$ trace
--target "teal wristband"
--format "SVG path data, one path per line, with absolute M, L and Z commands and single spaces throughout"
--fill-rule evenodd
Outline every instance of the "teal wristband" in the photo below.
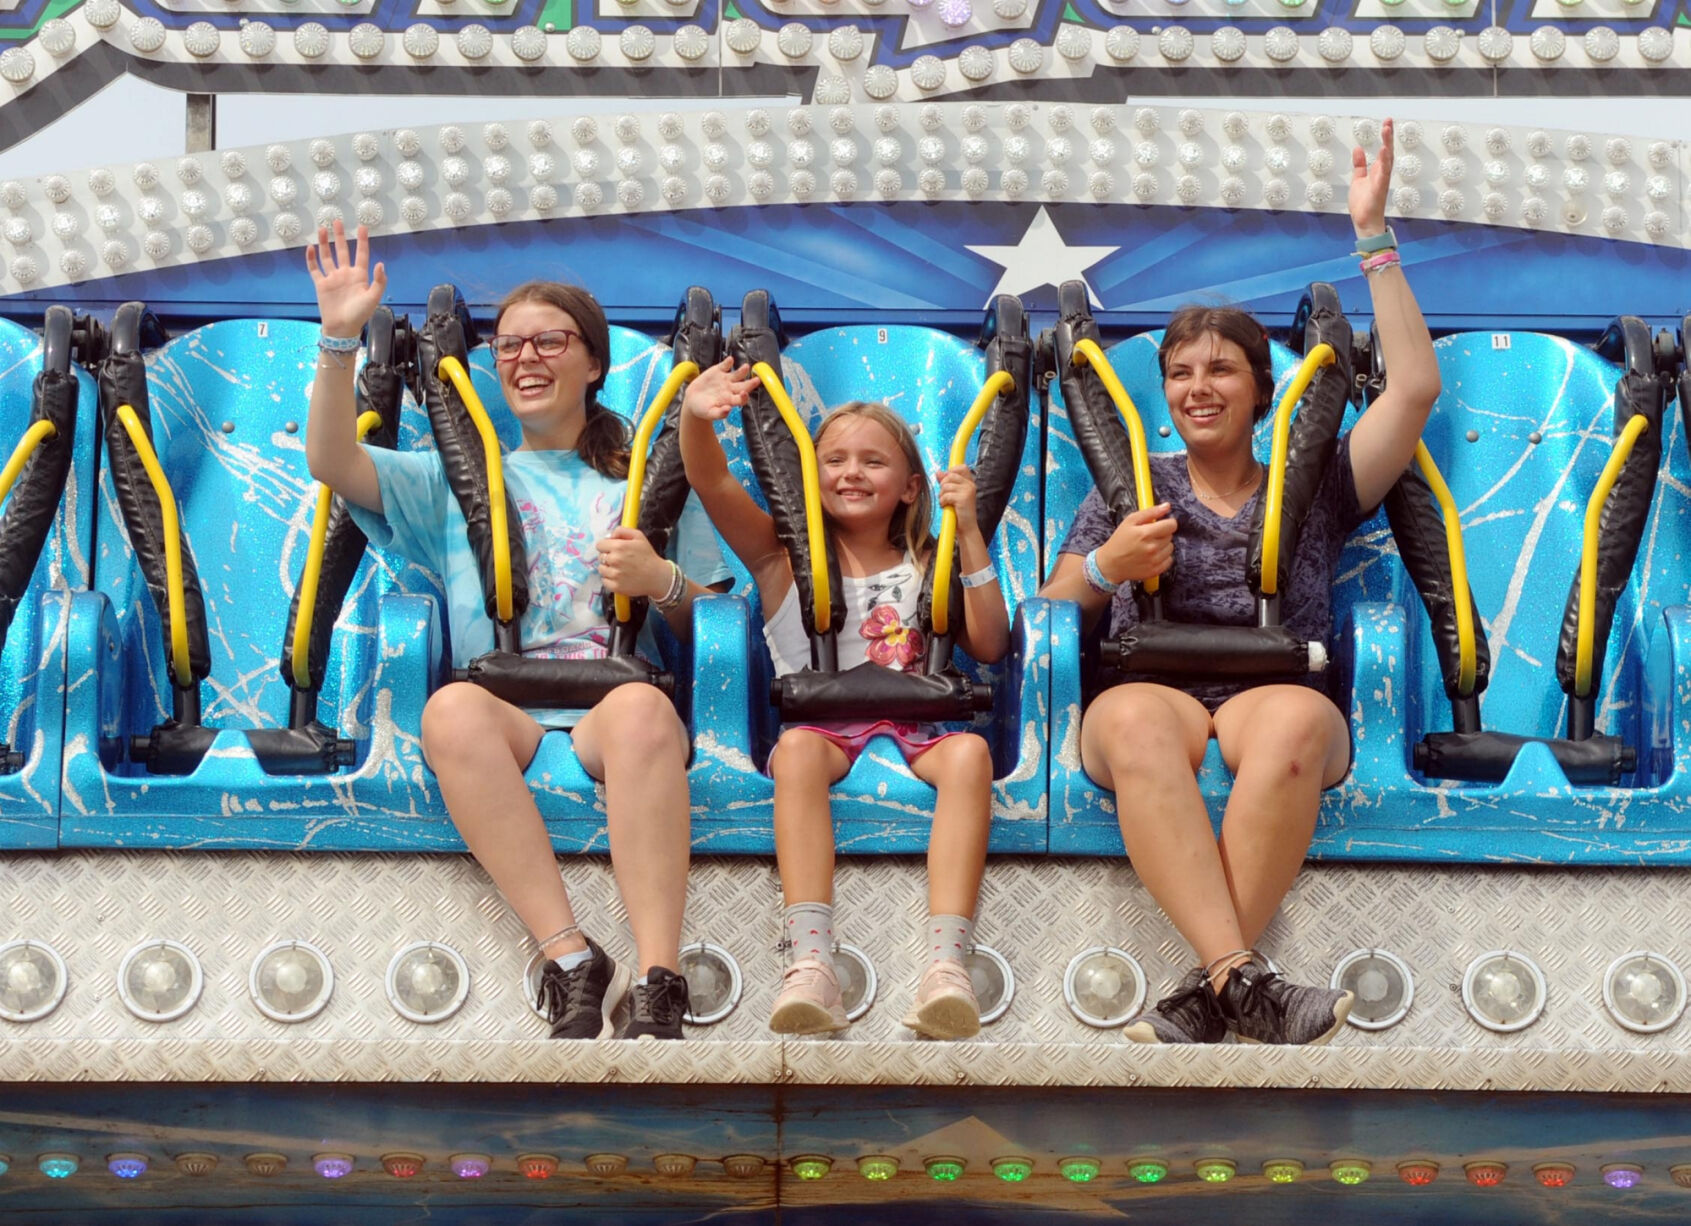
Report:
M 1382 234 L 1356 240 L 1355 254 L 1364 256 L 1378 253 L 1383 251 L 1396 249 L 1398 244 L 1394 232 L 1388 225 Z

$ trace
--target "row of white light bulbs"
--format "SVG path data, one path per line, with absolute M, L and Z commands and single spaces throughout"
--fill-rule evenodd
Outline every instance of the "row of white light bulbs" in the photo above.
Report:
M 1156 53 L 1167 64 L 1237 64 L 1256 46 L 1269 64 L 1289 64 L 1301 55 L 1306 38 L 1290 27 L 1279 25 L 1256 37 L 1231 24 L 1206 34 L 1208 59 L 1200 55 L 1200 36 L 1176 23 L 1155 32 Z M 1051 45 L 1061 60 L 1076 66 L 1093 58 L 1125 65 L 1139 55 L 1141 32 L 1123 24 L 1102 31 L 1064 22 Z M 292 53 L 310 63 L 331 54 L 339 37 L 356 62 L 373 63 L 387 52 L 389 35 L 380 25 L 363 21 L 339 36 L 320 23 L 308 21 L 292 29 Z M 1045 68 L 1046 46 L 1025 36 L 1000 53 L 979 44 L 963 48 L 954 60 L 958 73 L 971 88 L 993 77 L 1001 61 L 1019 76 L 1035 76 Z M 749 64 L 763 47 L 768 31 L 747 17 L 725 22 L 720 35 L 727 49 Z M 1640 68 L 1666 66 L 1675 54 L 1673 30 L 1653 25 L 1633 35 Z M 772 34 L 775 49 L 786 61 L 810 61 L 817 33 L 803 23 L 789 21 Z M 198 21 L 181 30 L 182 47 L 194 61 L 210 59 L 224 52 L 223 31 L 209 21 Z M 253 19 L 240 26 L 235 43 L 250 61 L 276 55 L 280 36 L 270 23 Z M 714 35 L 697 24 L 685 24 L 668 36 L 670 49 L 683 65 L 701 62 L 710 51 Z M 1351 62 L 1357 41 L 1351 31 L 1333 25 L 1312 38 L 1319 61 L 1338 68 Z M 1623 36 L 1609 26 L 1595 26 L 1578 37 L 1589 63 L 1610 66 L 1624 50 Z M 442 51 L 441 32 L 432 25 L 418 21 L 400 33 L 400 47 L 413 62 L 427 63 Z M 149 56 L 166 51 L 171 31 L 156 17 L 133 18 L 125 30 L 130 47 Z M 629 63 L 643 63 L 660 51 L 660 37 L 638 22 L 618 31 L 615 47 Z M 1420 51 L 1435 65 L 1451 64 L 1461 52 L 1463 32 L 1441 24 L 1422 34 Z M 536 63 L 547 57 L 554 34 L 527 24 L 508 35 L 509 52 L 521 63 Z M 453 33 L 453 48 L 467 62 L 480 62 L 495 52 L 495 35 L 487 26 L 472 22 Z M 1397 25 L 1381 24 L 1365 40 L 1376 61 L 1390 64 L 1411 53 L 1409 36 Z M 1559 27 L 1543 26 L 1530 33 L 1527 44 L 1536 62 L 1546 66 L 1564 61 L 1569 38 Z M 560 37 L 565 51 L 573 61 L 585 63 L 601 58 L 605 36 L 592 27 L 579 24 Z M 77 27 L 60 17 L 45 22 L 35 41 L 55 60 L 76 51 Z M 906 73 L 915 89 L 927 93 L 946 87 L 950 72 L 944 59 L 932 54 L 917 57 Z M 1516 36 L 1501 26 L 1479 30 L 1474 43 L 1483 62 L 1502 65 L 1513 57 Z M 827 33 L 827 55 L 841 64 L 857 60 L 868 42 L 858 26 L 844 25 Z M 0 77 L 16 86 L 30 82 L 39 69 L 33 51 L 23 45 L 0 53 Z M 874 65 L 864 71 L 860 87 L 870 99 L 886 100 L 900 92 L 901 74 L 887 65 Z M 119 0 L 87 0 L 82 14 L 97 30 L 109 30 L 125 15 Z M 817 81 L 818 102 L 850 101 L 852 85 L 845 77 L 830 75 Z M 946 22 L 960 27 L 970 19 L 966 5 L 949 11 L 962 19 Z
M 564 165 L 586 180 L 574 187 L 575 206 L 588 210 L 604 204 L 604 186 L 591 178 L 614 166 L 621 179 L 616 185 L 617 201 L 626 207 L 642 205 L 647 188 L 637 176 L 647 167 L 640 118 L 624 114 L 613 125 L 619 147 L 607 158 L 599 150 L 599 124 L 588 116 L 571 123 L 577 152 L 553 152 L 555 133 L 544 119 L 529 124 L 526 134 L 534 150 L 520 163 L 537 182 L 529 191 L 529 205 L 542 214 L 559 206 L 553 179 Z M 1598 182 L 1611 199 L 1632 195 L 1632 143 L 1623 136 L 1605 140 L 1600 155 L 1589 135 L 1571 134 L 1562 141 L 1559 177 L 1542 160 L 1556 155 L 1556 141 L 1543 130 L 1527 135 L 1522 181 L 1529 194 L 1557 188 L 1576 197 Z M 1077 123 L 1073 109 L 1059 104 L 1049 112 L 1041 156 L 1053 166 L 1040 176 L 1040 191 L 1054 197 L 1070 193 L 1068 165 L 1082 145 L 1095 168 L 1087 177 L 1086 190 L 1101 201 L 1114 197 L 1114 175 L 1105 168 L 1121 157 L 1114 108 L 1096 107 L 1088 117 L 1095 135 L 1070 134 Z M 756 109 L 746 114 L 746 160 L 753 168 L 746 185 L 754 201 L 774 196 L 774 176 L 766 169 L 785 151 L 790 192 L 803 199 L 818 188 L 811 167 L 817 160 L 812 109 L 798 106 L 786 114 L 786 129 L 792 138 L 782 148 L 769 113 Z M 190 225 L 183 239 L 197 255 L 211 249 L 217 240 L 204 218 L 217 210 L 199 157 L 183 157 L 175 170 L 185 190 L 179 204 Z M 1442 128 L 1436 155 L 1440 210 L 1447 216 L 1462 216 L 1467 206 L 1461 186 L 1474 168 L 1462 155 L 1470 140 L 1465 128 L 1454 124 Z M 468 220 L 474 205 L 461 189 L 473 176 L 472 160 L 462 156 L 469 141 L 461 126 L 447 125 L 437 133 L 444 156 L 437 168 L 449 189 L 440 209 L 454 222 Z M 881 133 L 871 145 L 876 193 L 889 198 L 905 192 L 905 176 L 895 166 L 906 154 L 897 135 L 904 120 L 898 107 L 874 107 L 874 125 Z M 232 150 L 219 159 L 228 184 L 221 196 L 234 216 L 229 237 L 243 247 L 259 239 L 259 228 L 249 215 L 259 204 L 244 153 Z M 509 215 L 517 203 L 507 184 L 518 170 L 508 153 L 512 137 L 502 123 L 488 123 L 481 136 L 491 153 L 479 165 L 489 184 L 483 203 L 493 218 Z M 1181 173 L 1174 186 L 1179 203 L 1198 203 L 1207 191 L 1195 173 L 1211 162 L 1211 151 L 1195 138 L 1206 134 L 1206 116 L 1186 109 L 1176 122 L 1183 139 L 1173 153 Z M 839 106 L 829 111 L 829 159 L 836 165 L 828 184 L 843 199 L 856 195 L 860 185 L 853 167 L 863 154 L 856 136 L 857 112 Z M 1644 190 L 1649 206 L 1644 228 L 1654 237 L 1666 237 L 1672 225 L 1664 208 L 1674 196 L 1674 145 L 1661 139 L 1649 145 Z M 1143 139 L 1131 146 L 1133 195 L 1153 201 L 1164 189 L 1153 169 L 1166 157 L 1156 138 L 1163 119 L 1154 107 L 1136 109 L 1133 126 Z M 962 171 L 959 184 L 968 194 L 981 194 L 992 185 L 983 163 L 991 156 L 986 109 L 972 105 L 960 111 Z M 1010 166 L 999 174 L 999 190 L 1014 199 L 1033 185 L 1023 166 L 1033 155 L 1029 108 L 1011 104 L 1003 118 L 1011 134 L 1001 140 L 1001 156 Z M 290 173 L 294 153 L 285 145 L 270 145 L 264 158 L 273 173 L 268 196 L 282 211 L 272 219 L 272 230 L 287 243 L 297 239 L 305 227 L 291 208 L 299 199 L 299 182 Z M 943 194 L 950 182 L 941 166 L 947 159 L 944 109 L 930 105 L 920 108 L 918 189 L 926 194 Z M 701 119 L 705 137 L 703 199 L 718 204 L 731 200 L 735 183 L 723 172 L 731 160 L 725 117 L 713 111 Z M 1487 157 L 1476 175 L 1490 187 L 1482 207 L 1491 220 L 1502 220 L 1509 203 L 1497 190 L 1513 178 L 1512 133 L 1495 126 L 1482 137 Z M 1263 200 L 1270 206 L 1290 205 L 1290 188 L 1280 176 L 1292 166 L 1292 121 L 1280 114 L 1267 119 Z M 655 159 L 666 174 L 658 188 L 669 205 L 684 204 L 691 185 L 677 173 L 688 163 L 681 115 L 667 113 L 658 118 L 658 134 L 665 142 Z M 1313 181 L 1305 186 L 1305 201 L 1319 209 L 1334 203 L 1334 187 L 1324 179 L 1340 162 L 1329 148 L 1337 128 L 1326 116 L 1309 121 L 1309 134 L 1316 144 L 1304 161 Z M 1244 113 L 1233 112 L 1220 121 L 1227 144 L 1216 159 L 1228 176 L 1218 187 L 1223 206 L 1245 202 L 1246 184 L 1238 175 L 1251 158 L 1241 140 L 1251 129 Z M 308 148 L 315 167 L 308 186 L 322 204 L 313 220 L 322 225 L 344 214 L 334 202 L 343 191 L 335 142 L 316 139 Z M 353 187 L 360 197 L 352 219 L 378 228 L 387 217 L 381 199 L 387 190 L 380 168 L 366 164 L 353 171 Z M 118 189 L 117 176 L 98 168 L 87 179 L 98 202 L 90 211 L 97 226 L 113 235 L 126 227 L 122 209 L 107 199 Z M 394 147 L 404 160 L 396 169 L 397 184 L 410 193 L 423 188 L 429 173 L 419 159 L 424 142 L 412 129 L 394 134 Z M 1398 179 L 1418 179 L 1427 167 L 1417 150 L 1425 143 L 1418 125 L 1404 122 L 1399 135 Z M 170 212 L 165 199 L 146 193 L 134 207 L 143 223 L 158 228 Z M 26 247 L 37 239 L 29 219 L 14 215 L 0 230 L 13 247 Z M 57 173 L 41 180 L 42 193 L 55 205 L 64 205 L 76 194 L 67 177 Z M 84 221 L 69 211 L 56 211 L 50 228 L 63 241 L 79 236 Z M 401 217 L 414 226 L 430 216 L 428 200 L 409 193 L 401 202 Z M 1419 210 L 1423 192 L 1413 183 L 1399 183 L 1394 202 L 1401 214 Z M 361 162 L 375 162 L 383 147 L 373 133 L 352 138 L 352 153 Z M 30 202 L 24 183 L 0 183 L 0 203 L 17 212 Z M 131 173 L 136 187 L 151 194 L 163 178 L 155 165 L 142 161 Z M 1522 204 L 1522 220 L 1533 225 L 1546 221 L 1550 205 L 1531 194 Z M 171 251 L 170 234 L 156 229 L 144 239 L 144 250 L 156 260 Z M 1624 207 L 1610 204 L 1603 214 L 1604 227 L 1620 234 L 1631 222 Z M 115 237 L 103 253 L 108 264 L 127 265 L 127 246 Z M 1365 145 L 1378 139 L 1378 124 L 1358 119 L 1352 134 Z M 66 259 L 86 261 L 81 252 L 66 252 Z
M 172 940 L 150 940 L 130 948 L 119 965 L 116 983 L 121 1001 L 134 1016 L 153 1023 L 172 1022 L 191 1011 L 201 996 L 205 977 L 198 957 L 188 946 Z M 321 1013 L 334 991 L 335 977 L 328 955 L 310 942 L 288 940 L 273 943 L 257 953 L 249 969 L 248 988 L 253 1005 L 266 1017 L 283 1024 L 305 1022 Z M 459 951 L 445 943 L 424 941 L 404 946 L 389 960 L 384 981 L 387 998 L 396 1012 L 409 1021 L 426 1024 L 442 1022 L 456 1014 L 468 998 L 471 979 L 470 965 Z M 59 1008 L 69 987 L 69 973 L 63 957 L 48 943 L 20 939 L 0 946 L 0 1020 L 17 1023 L 37 1022 Z M 692 1000 L 685 1020 L 694 1025 L 711 1025 L 728 1017 L 743 997 L 743 978 L 738 962 L 726 948 L 700 941 L 681 950 L 679 970 L 689 979 Z M 983 1024 L 995 1022 L 1008 1011 L 1016 986 L 1009 962 L 990 946 L 972 944 L 965 960 L 977 984 Z M 846 973 L 845 1007 L 854 1022 L 868 1012 L 878 992 L 878 977 L 870 957 L 856 946 L 839 942 L 834 950 Z M 529 961 L 522 980 L 523 994 L 538 1015 L 545 1017 L 537 1002 L 543 955 L 536 953 Z
M 1541 1017 L 1549 998 L 1546 977 L 1531 956 L 1503 948 L 1479 955 L 1468 964 L 1460 986 L 1464 1008 L 1479 1025 L 1502 1034 L 1526 1029 Z M 254 1006 L 273 1021 L 295 1023 L 317 1017 L 332 996 L 335 976 L 326 953 L 308 942 L 279 941 L 260 951 L 251 964 L 248 987 Z M 1646 949 L 1619 955 L 1606 970 L 1601 991 L 1606 1009 L 1620 1026 L 1640 1034 L 1658 1033 L 1677 1023 L 1687 1003 L 1687 982 L 1672 958 Z M 1099 1029 L 1116 1029 L 1139 1015 L 1148 998 L 1149 979 L 1133 954 L 1111 946 L 1095 946 L 1075 954 L 1064 971 L 1064 1001 L 1077 1020 Z M 122 960 L 117 977 L 120 999 L 135 1016 L 150 1022 L 174 1021 L 192 1009 L 200 997 L 204 977 L 197 955 L 179 942 L 160 940 L 135 945 Z M 455 1015 L 467 998 L 471 979 L 468 963 L 456 949 L 437 942 L 416 942 L 397 951 L 387 966 L 384 990 L 395 1012 L 415 1023 L 437 1023 Z M 1339 960 L 1329 978 L 1332 988 L 1350 990 L 1356 999 L 1349 1021 L 1360 1029 L 1381 1031 L 1406 1017 L 1414 1000 L 1414 979 L 1408 964 L 1387 949 L 1356 949 Z M 65 961 L 50 945 L 24 940 L 0 946 L 0 1019 L 26 1024 L 48 1016 L 62 1001 L 69 984 Z M 699 1026 L 720 1022 L 738 1006 L 744 991 L 739 962 L 724 947 L 701 941 L 682 950 L 680 969 L 690 982 L 692 999 L 686 1021 Z M 983 1025 L 1006 1015 L 1015 994 L 1015 978 L 1008 959 L 987 945 L 974 944 L 964 960 L 979 997 Z M 845 973 L 844 1005 L 850 1022 L 867 1014 L 878 992 L 878 974 L 866 952 L 842 942 L 834 948 Z M 535 1009 L 542 957 L 532 956 L 523 976 L 523 992 Z

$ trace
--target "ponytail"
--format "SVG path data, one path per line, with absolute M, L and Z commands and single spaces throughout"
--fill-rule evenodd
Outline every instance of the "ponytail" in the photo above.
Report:
M 628 477 L 631 460 L 631 440 L 628 425 L 618 414 L 602 407 L 594 396 L 589 400 L 585 424 L 576 445 L 577 452 L 588 465 L 606 477 L 622 481 Z

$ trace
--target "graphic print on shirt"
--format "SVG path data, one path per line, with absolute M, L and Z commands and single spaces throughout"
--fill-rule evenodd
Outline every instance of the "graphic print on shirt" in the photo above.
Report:
M 608 654 L 609 626 L 597 614 L 603 591 L 597 567 L 596 543 L 620 517 L 620 507 L 601 495 L 591 503 L 588 522 L 579 526 L 523 497 L 515 500 L 528 547 L 530 603 L 523 620 L 524 655 L 539 658 L 601 658 Z
M 899 606 L 905 602 L 906 587 L 915 582 L 915 568 L 907 565 L 894 568 L 871 578 L 865 590 L 865 614 L 859 627 L 859 634 L 868 641 L 867 656 L 872 663 L 903 672 L 922 658 L 925 644 L 921 630 L 901 620 Z

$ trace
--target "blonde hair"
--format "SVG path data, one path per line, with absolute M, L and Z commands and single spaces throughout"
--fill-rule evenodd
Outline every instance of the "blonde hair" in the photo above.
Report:
M 850 401 L 833 408 L 821 420 L 813 437 L 819 443 L 828 428 L 841 418 L 854 417 L 865 419 L 881 426 L 894 438 L 912 475 L 918 478 L 916 495 L 901 517 L 895 515 L 889 523 L 888 532 L 889 543 L 912 555 L 920 572 L 925 567 L 934 547 L 931 531 L 932 517 L 932 495 L 922 456 L 914 435 L 907 423 L 887 405 L 878 402 Z

